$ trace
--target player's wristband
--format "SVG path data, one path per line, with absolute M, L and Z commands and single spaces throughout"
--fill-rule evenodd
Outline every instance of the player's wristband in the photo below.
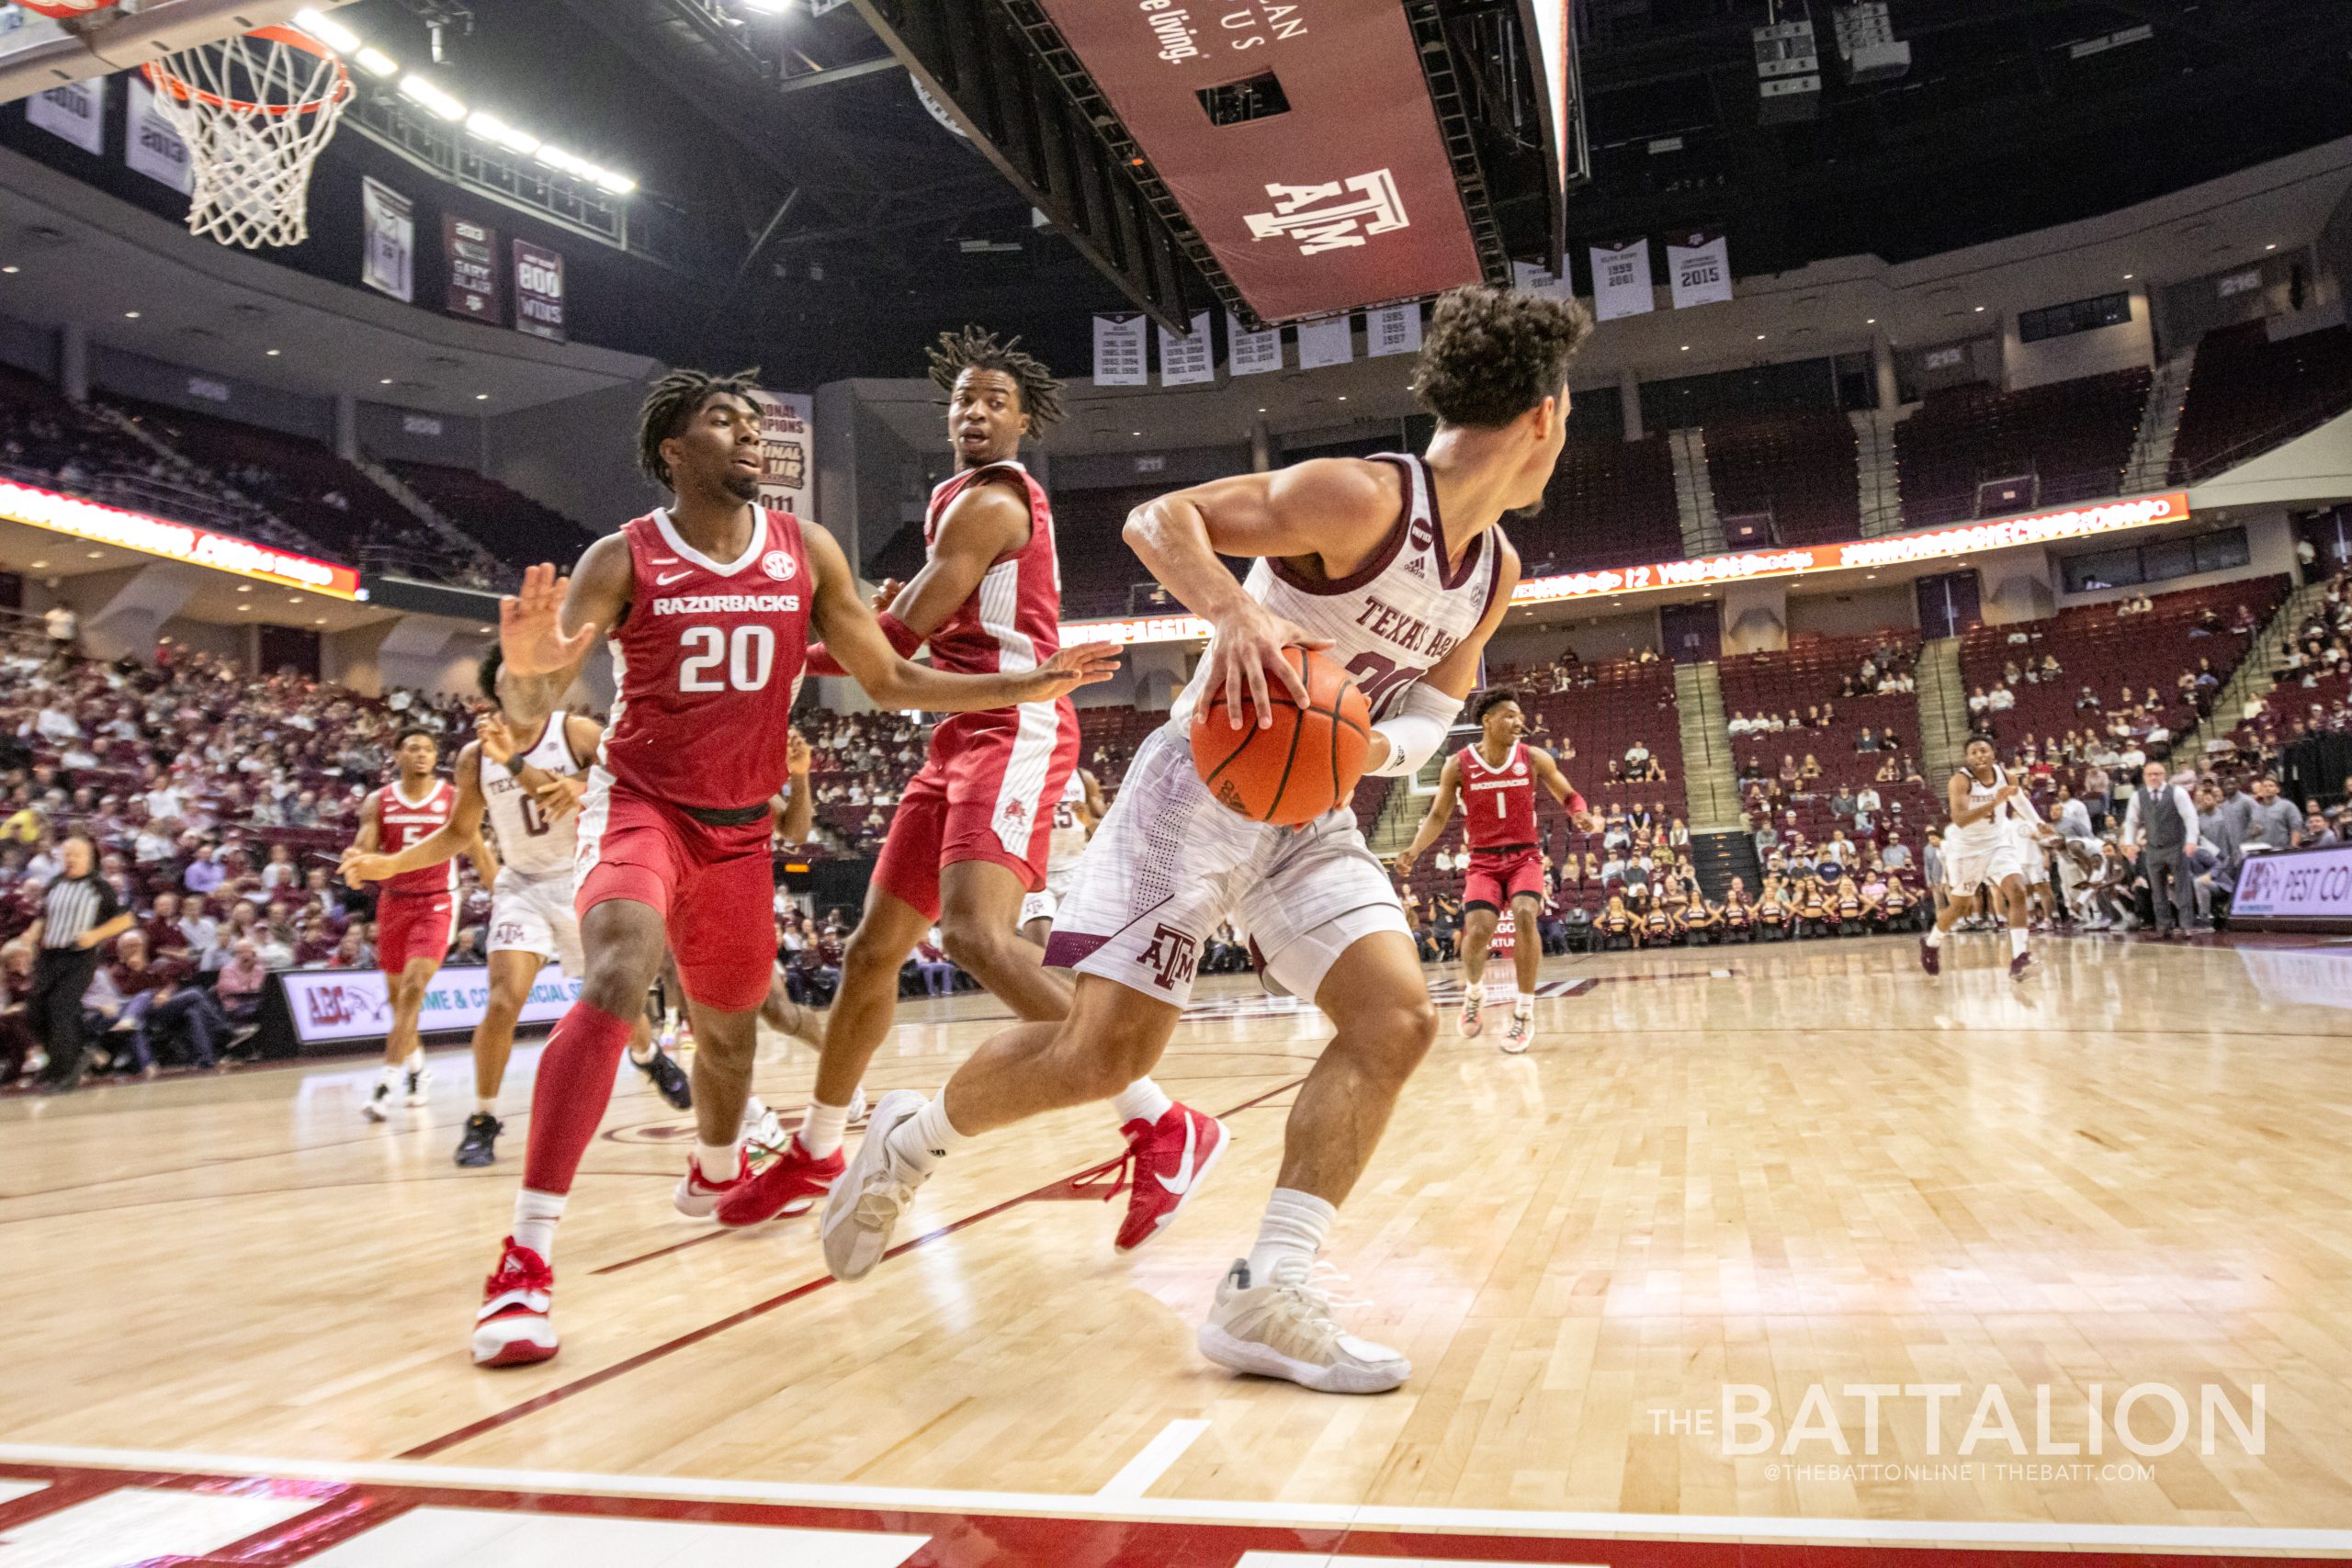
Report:
M 1589 807 L 1585 797 L 1579 793 L 1571 790 L 1566 803 L 1566 808 L 1571 815 L 1578 815 L 1588 813 Z
M 820 676 L 844 676 L 848 673 L 830 654 L 822 642 L 808 646 L 805 659 L 805 673 Z
M 529 765 L 524 757 L 517 755 L 510 757 L 504 765 L 512 777 L 519 783 Z

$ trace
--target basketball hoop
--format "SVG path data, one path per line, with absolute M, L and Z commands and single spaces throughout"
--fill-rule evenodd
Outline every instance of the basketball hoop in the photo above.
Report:
M 307 237 L 307 186 L 311 167 L 353 93 L 348 71 L 325 45 L 292 27 L 274 26 L 177 51 L 141 68 L 155 91 L 155 107 L 187 146 L 194 180 L 187 225 L 191 232 L 250 249 L 300 243 Z

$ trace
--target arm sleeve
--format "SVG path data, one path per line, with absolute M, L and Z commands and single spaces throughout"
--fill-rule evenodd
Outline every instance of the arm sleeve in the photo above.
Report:
M 1388 740 L 1392 753 L 1384 764 L 1367 771 L 1376 776 L 1399 777 L 1413 775 L 1437 751 L 1463 705 L 1462 699 L 1436 690 L 1417 680 L 1403 690 L 1393 716 L 1375 722 L 1372 728 Z

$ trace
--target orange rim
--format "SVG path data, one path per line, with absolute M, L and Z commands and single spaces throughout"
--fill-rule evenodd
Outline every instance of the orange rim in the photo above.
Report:
M 268 106 L 226 97 L 195 87 L 158 62 L 142 64 L 141 71 L 154 87 L 183 102 L 193 102 L 225 110 L 274 117 L 315 112 L 351 96 L 349 70 L 323 44 L 298 28 L 271 25 L 244 35 L 282 44 L 325 59 L 334 69 L 331 89 L 324 96 L 287 106 Z

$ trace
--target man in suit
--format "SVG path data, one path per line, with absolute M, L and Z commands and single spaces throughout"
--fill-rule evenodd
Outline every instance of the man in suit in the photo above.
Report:
M 2149 888 L 2154 932 L 2159 941 L 2170 938 L 2177 932 L 2185 939 L 2193 916 L 2193 892 L 2187 863 L 2188 850 L 2199 841 L 2198 807 L 2187 788 L 2169 782 L 2164 762 L 2150 761 L 2142 769 L 2143 785 L 2130 796 L 2120 838 L 2126 854 L 2137 854 Z

